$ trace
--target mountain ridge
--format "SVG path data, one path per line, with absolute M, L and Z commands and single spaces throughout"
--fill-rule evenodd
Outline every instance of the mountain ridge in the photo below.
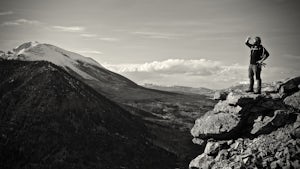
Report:
M 115 101 L 123 103 L 128 101 L 132 101 L 141 100 L 149 98 L 163 98 L 173 96 L 176 94 L 174 93 L 145 88 L 136 84 L 132 81 L 125 77 L 111 71 L 105 68 L 97 62 L 92 59 L 63 49 L 53 45 L 35 42 L 26 42 L 17 47 L 13 49 L 13 52 L 9 52 L 1 57 L 5 59 L 12 60 L 18 60 L 37 61 L 42 60 L 49 61 L 57 65 L 63 67 L 67 71 L 77 78 L 89 85 L 99 92 L 103 94 L 109 98 Z
M 211 97 L 214 94 L 215 90 L 210 89 L 203 87 L 197 87 L 179 86 L 176 85 L 170 86 L 157 85 L 153 84 L 147 83 L 143 85 L 145 87 L 158 90 L 173 92 L 184 93 L 194 94 L 198 94 L 207 96 Z
M 151 143 L 175 154 L 180 158 L 179 162 L 181 167 L 187 166 L 190 160 L 194 155 L 195 147 L 190 141 L 191 137 L 189 133 L 195 119 L 208 110 L 215 104 L 215 101 L 210 99 L 210 97 L 202 95 L 183 93 L 177 93 L 146 88 L 138 85 L 125 77 L 93 64 L 88 64 L 81 60 L 75 60 L 75 64 L 76 68 L 93 78 L 86 78 L 72 68 L 60 66 L 62 69 L 77 79 L 91 87 L 97 92 L 109 99 L 115 102 L 135 116 L 143 120 L 144 123 L 151 135 Z M 35 54 L 45 53 L 45 51 L 38 51 L 45 48 L 38 48 L 38 44 L 32 43 L 26 44 L 15 51 L 21 50 L 29 46 L 29 50 L 24 51 L 20 56 L 26 59 L 26 55 L 38 57 L 42 60 L 43 56 L 47 56 L 52 57 L 49 52 L 40 56 Z M 4 53 L 4 58 L 8 56 L 16 56 L 16 52 Z M 70 54 L 60 52 L 58 56 L 64 58 Z
M 0 111 L 1 115 L 0 142 L 0 168 L 7 168 L 123 168 L 150 168 L 154 165 L 160 168 L 166 169 L 170 166 L 175 166 L 176 157 L 170 153 L 154 145 L 148 141 L 149 137 L 146 129 L 139 119 L 135 117 L 115 103 L 98 93 L 89 86 L 80 81 L 58 66 L 46 61 L 31 61 L 1 60 L 0 65 Z

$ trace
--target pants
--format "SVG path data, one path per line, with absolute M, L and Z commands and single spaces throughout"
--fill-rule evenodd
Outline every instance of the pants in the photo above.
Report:
M 257 64 L 251 64 L 249 65 L 248 74 L 250 82 L 249 89 L 249 90 L 253 90 L 254 82 L 254 74 L 257 82 L 257 91 L 259 91 L 260 93 L 261 89 L 261 82 L 262 84 L 261 75 L 261 66 Z

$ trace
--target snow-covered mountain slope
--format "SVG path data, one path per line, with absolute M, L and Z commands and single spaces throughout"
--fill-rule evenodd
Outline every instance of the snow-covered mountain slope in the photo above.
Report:
M 102 68 L 103 68 L 101 65 L 92 59 L 60 48 L 49 44 L 45 44 L 36 42 L 27 42 L 13 49 L 13 53 L 7 56 L 7 59 L 21 60 L 34 61 L 41 61 L 39 60 L 47 61 L 51 62 L 57 65 L 62 67 L 67 70 L 71 70 L 75 72 L 84 78 L 89 79 L 93 79 L 95 78 L 91 76 L 85 72 L 80 69 L 80 65 L 89 66 L 96 66 Z
M 148 89 L 138 85 L 132 81 L 116 73 L 110 71 L 106 69 L 98 63 L 92 59 L 60 48 L 53 45 L 35 42 L 28 42 L 14 48 L 12 52 L 8 52 L 3 58 L 10 60 L 37 61 L 48 61 L 53 63 L 63 68 L 72 75 L 81 80 L 99 92 L 103 94 L 109 98 L 115 101 L 126 102 L 132 100 L 154 99 L 158 98 L 174 96 L 175 95 L 167 92 L 157 91 L 152 89 Z

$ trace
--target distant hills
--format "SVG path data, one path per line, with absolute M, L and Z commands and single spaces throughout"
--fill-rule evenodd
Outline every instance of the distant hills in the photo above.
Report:
M 0 122 L 1 126 L 0 131 L 0 168 L 80 168 L 84 169 L 105 168 L 151 168 L 155 167 L 168 169 L 171 166 L 175 166 L 176 157 L 170 153 L 154 145 L 148 141 L 149 134 L 141 120 L 135 117 L 115 103 L 109 100 L 84 83 L 75 78 L 60 67 L 49 62 L 41 61 L 32 61 L 34 62 L 11 60 L 2 60 L 0 63 L 0 109 L 1 115 Z
M 200 87 L 196 88 L 192 87 L 180 86 L 165 86 L 157 85 L 148 83 L 143 85 L 144 87 L 159 90 L 172 92 L 181 93 L 196 94 L 208 96 L 213 96 L 215 90 L 207 89 L 209 88 Z
M 27 42 L 7 52 L 0 52 L 0 60 L 9 67 L 2 69 L 4 75 L 8 71 L 13 72 L 16 70 L 21 72 L 24 77 L 19 79 L 19 83 L 24 83 L 30 80 L 40 72 L 43 76 L 48 77 L 47 73 L 43 72 L 38 66 L 34 68 L 33 64 L 49 64 L 50 71 L 54 66 L 54 72 L 61 72 L 50 80 L 41 78 L 34 81 L 36 84 L 28 88 L 18 87 L 18 94 L 1 101 L 5 103 L 9 100 L 17 100 L 1 107 L 7 111 L 13 110 L 14 114 L 24 109 L 24 105 L 28 104 L 27 111 L 32 110 L 39 112 L 50 107 L 49 114 L 56 114 L 62 110 L 66 110 L 71 114 L 75 113 L 78 114 L 94 112 L 111 115 L 107 123 L 108 126 L 112 125 L 110 132 L 121 133 L 121 138 L 133 138 L 132 132 L 138 135 L 141 133 L 148 133 L 133 140 L 140 140 L 142 144 L 138 144 L 132 152 L 126 147 L 132 147 L 134 141 L 129 141 L 129 145 L 118 143 L 119 147 L 115 145 L 103 151 L 104 159 L 112 147 L 117 147 L 116 152 L 130 152 L 135 162 L 126 163 L 127 157 L 120 161 L 120 164 L 126 164 L 124 168 L 135 168 L 126 166 L 131 163 L 140 168 L 146 168 L 149 163 L 155 163 L 156 158 L 145 163 L 145 167 L 140 167 L 145 162 L 141 161 L 145 157 L 154 156 L 166 160 L 165 165 L 155 165 L 156 168 L 163 168 L 175 165 L 182 168 L 186 167 L 191 159 L 198 153 L 198 149 L 192 144 L 189 132 L 194 123 L 194 120 L 213 107 L 216 102 L 209 97 L 210 90 L 206 89 L 192 89 L 181 87 L 176 91 L 168 90 L 164 91 L 140 86 L 125 77 L 110 71 L 92 59 L 60 48 L 53 45 L 35 42 Z M 87 123 L 100 123 L 106 115 L 101 117 L 88 116 L 89 119 L 81 119 Z M 72 89 L 66 96 L 64 92 L 69 91 L 74 84 L 64 80 L 65 76 L 72 81 L 77 81 L 75 87 L 85 86 L 84 89 Z M 123 117 L 123 113 L 128 114 L 129 118 L 121 120 L 117 114 L 110 114 L 115 111 L 114 106 L 117 106 Z M 10 93 L 15 89 L 12 87 L 1 87 L 2 91 Z M 6 82 L 10 80 L 14 74 L 7 74 L 6 78 Z M 104 138 L 111 140 L 117 139 L 107 134 Z M 42 123 L 36 124 L 36 127 L 43 124 L 49 125 L 45 119 Z M 34 97 L 30 97 L 26 100 L 28 91 L 30 91 Z M 115 167 L 108 160 L 104 165 Z M 35 88 L 40 87 L 40 83 L 44 88 L 34 91 Z M 49 99 L 47 99 L 48 94 L 47 89 L 51 90 Z M 87 153 L 95 150 L 79 150 Z M 26 97 L 17 98 L 17 95 L 23 96 L 26 93 Z M 113 103 L 103 105 L 102 101 Z M 94 96 L 99 94 L 102 100 Z M 161 151 L 161 156 L 154 153 Z M 140 158 L 134 155 L 140 153 Z M 121 131 L 129 133 L 123 135 Z M 22 65 L 20 68 L 13 65 Z M 169 164 L 168 159 L 174 162 Z M 80 117 L 75 118 L 80 122 Z M 18 99 L 25 99 L 23 104 L 23 100 L 19 101 Z M 134 124 L 135 128 L 129 128 Z M 21 144 L 20 138 L 16 138 Z M 39 100 L 43 103 L 41 107 Z M 143 147 L 145 144 L 150 146 Z M 137 120 L 129 120 L 132 118 Z M 66 130 L 63 126 L 62 130 Z M 176 154 L 175 158 L 172 154 Z

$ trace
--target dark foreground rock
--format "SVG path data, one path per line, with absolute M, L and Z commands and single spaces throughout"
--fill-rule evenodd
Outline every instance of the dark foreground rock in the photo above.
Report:
M 273 83 L 260 95 L 245 93 L 239 90 L 233 90 L 227 95 L 226 100 L 222 99 L 215 105 L 214 109 L 208 112 L 203 116 L 196 120 L 191 132 L 194 138 L 192 142 L 202 145 L 206 143 L 204 152 L 199 152 L 200 155 L 190 162 L 189 168 L 209 169 L 236 168 L 300 168 L 300 114 L 299 110 L 300 106 L 300 92 L 298 87 L 300 83 L 299 76 L 280 82 Z

